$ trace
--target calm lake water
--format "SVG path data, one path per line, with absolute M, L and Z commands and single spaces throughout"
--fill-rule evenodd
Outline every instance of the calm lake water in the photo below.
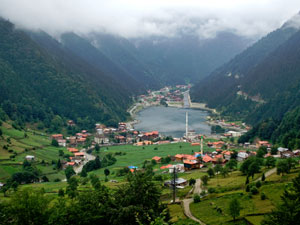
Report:
M 194 109 L 190 109 L 176 108 L 159 106 L 157 107 L 150 107 L 140 111 L 135 118 L 141 122 L 134 126 L 136 130 L 145 131 L 150 131 L 157 130 L 161 133 L 165 135 L 170 135 L 174 137 L 181 137 L 185 134 L 185 130 L 186 112 L 188 112 L 189 118 L 189 130 L 194 130 L 200 134 L 210 134 L 211 129 L 209 125 L 205 123 L 206 118 L 208 115 L 208 113 L 204 111 Z

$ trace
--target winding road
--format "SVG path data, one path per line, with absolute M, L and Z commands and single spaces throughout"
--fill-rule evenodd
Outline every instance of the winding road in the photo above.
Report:
M 190 205 L 193 201 L 193 198 L 187 198 L 183 200 L 182 201 L 184 210 L 184 214 L 189 218 L 202 225 L 206 225 L 206 224 L 195 217 L 192 214 L 190 210 Z M 193 194 L 200 194 L 202 191 L 201 184 L 201 180 L 199 179 L 197 179 L 193 190 Z M 268 177 L 276 172 L 276 168 L 272 168 L 265 173 L 265 177 L 267 178 Z M 257 178 L 254 182 L 261 180 L 261 176 L 260 178 Z M 191 193 L 192 192 L 188 193 L 191 194 Z
M 190 210 L 190 205 L 193 201 L 193 198 L 187 198 L 182 201 L 184 210 L 184 214 L 189 218 L 202 225 L 205 225 L 205 223 L 204 223 L 192 215 L 191 211 Z M 196 182 L 194 188 L 193 194 L 200 194 L 202 192 L 201 185 L 201 181 L 200 179 L 196 179 Z

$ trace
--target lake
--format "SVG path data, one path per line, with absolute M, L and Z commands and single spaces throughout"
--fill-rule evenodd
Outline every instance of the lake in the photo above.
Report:
M 143 131 L 152 131 L 156 130 L 163 134 L 168 136 L 170 135 L 178 138 L 184 136 L 185 130 L 186 112 L 188 112 L 189 118 L 189 130 L 194 130 L 200 134 L 210 134 L 211 130 L 210 126 L 205 122 L 208 115 L 206 111 L 191 109 L 178 108 L 158 106 L 156 107 L 150 107 L 145 109 L 141 111 L 136 115 L 136 120 L 141 121 L 134 126 L 136 130 Z

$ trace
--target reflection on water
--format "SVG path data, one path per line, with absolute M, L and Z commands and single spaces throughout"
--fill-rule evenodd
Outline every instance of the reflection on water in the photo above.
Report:
M 205 123 L 206 118 L 208 115 L 208 113 L 204 111 L 192 109 L 175 108 L 169 107 L 164 107 L 161 106 L 157 107 L 150 107 L 143 110 L 137 114 L 136 119 L 141 122 L 135 125 L 135 129 L 142 131 L 148 131 L 157 130 L 161 133 L 165 135 L 170 135 L 174 137 L 182 137 L 185 132 L 185 117 L 187 111 L 189 115 L 189 130 L 194 130 L 200 134 L 210 134 L 211 129 L 209 125 Z

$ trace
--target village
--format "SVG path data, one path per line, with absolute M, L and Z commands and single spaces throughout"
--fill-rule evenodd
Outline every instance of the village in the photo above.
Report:
M 213 167 L 217 164 L 224 166 L 233 158 L 241 162 L 252 156 L 256 155 L 258 149 L 262 146 L 266 147 L 267 151 L 264 157 L 285 158 L 299 156 L 300 150 L 290 151 L 289 149 L 280 147 L 276 151 L 272 150 L 272 146 L 268 141 L 258 140 L 254 143 L 248 143 L 238 144 L 236 140 L 251 128 L 244 123 L 229 122 L 222 119 L 214 119 L 208 116 L 207 121 L 212 127 L 212 131 L 211 135 L 198 134 L 193 130 L 189 130 L 188 114 L 186 114 L 186 131 L 184 136 L 180 138 L 174 138 L 170 136 L 166 136 L 156 131 L 142 132 L 134 129 L 132 122 L 120 122 L 117 127 L 109 127 L 99 123 L 95 124 L 94 131 L 90 132 L 84 130 L 71 136 L 65 136 L 62 134 L 55 134 L 51 135 L 51 140 L 55 142 L 58 147 L 66 147 L 69 153 L 66 159 L 61 161 L 63 168 L 70 166 L 73 167 L 76 173 L 80 173 L 84 165 L 89 161 L 96 158 L 91 152 L 96 148 L 100 148 L 112 146 L 123 146 L 127 145 L 138 146 L 155 146 L 180 143 L 188 143 L 196 149 L 192 154 L 173 154 L 168 155 L 169 160 L 160 167 L 161 170 L 169 169 L 170 173 L 175 168 L 180 172 L 190 171 L 191 170 L 204 168 L 211 164 Z M 187 95 L 190 85 L 178 85 L 174 87 L 165 87 L 157 91 L 148 91 L 148 95 L 142 95 L 138 97 L 138 101 L 130 111 L 132 113 L 136 113 L 137 107 L 141 105 L 143 107 L 159 105 L 170 105 L 173 107 L 189 107 L 184 104 L 188 99 Z M 155 155 L 151 160 L 158 164 L 162 162 L 163 157 L 159 155 Z M 67 124 L 70 128 L 76 126 L 74 121 L 68 119 Z M 132 172 L 139 167 L 128 164 L 128 167 Z M 34 160 L 34 156 L 28 155 L 24 158 L 28 160 Z M 213 127 L 221 127 L 221 132 L 216 132 Z

